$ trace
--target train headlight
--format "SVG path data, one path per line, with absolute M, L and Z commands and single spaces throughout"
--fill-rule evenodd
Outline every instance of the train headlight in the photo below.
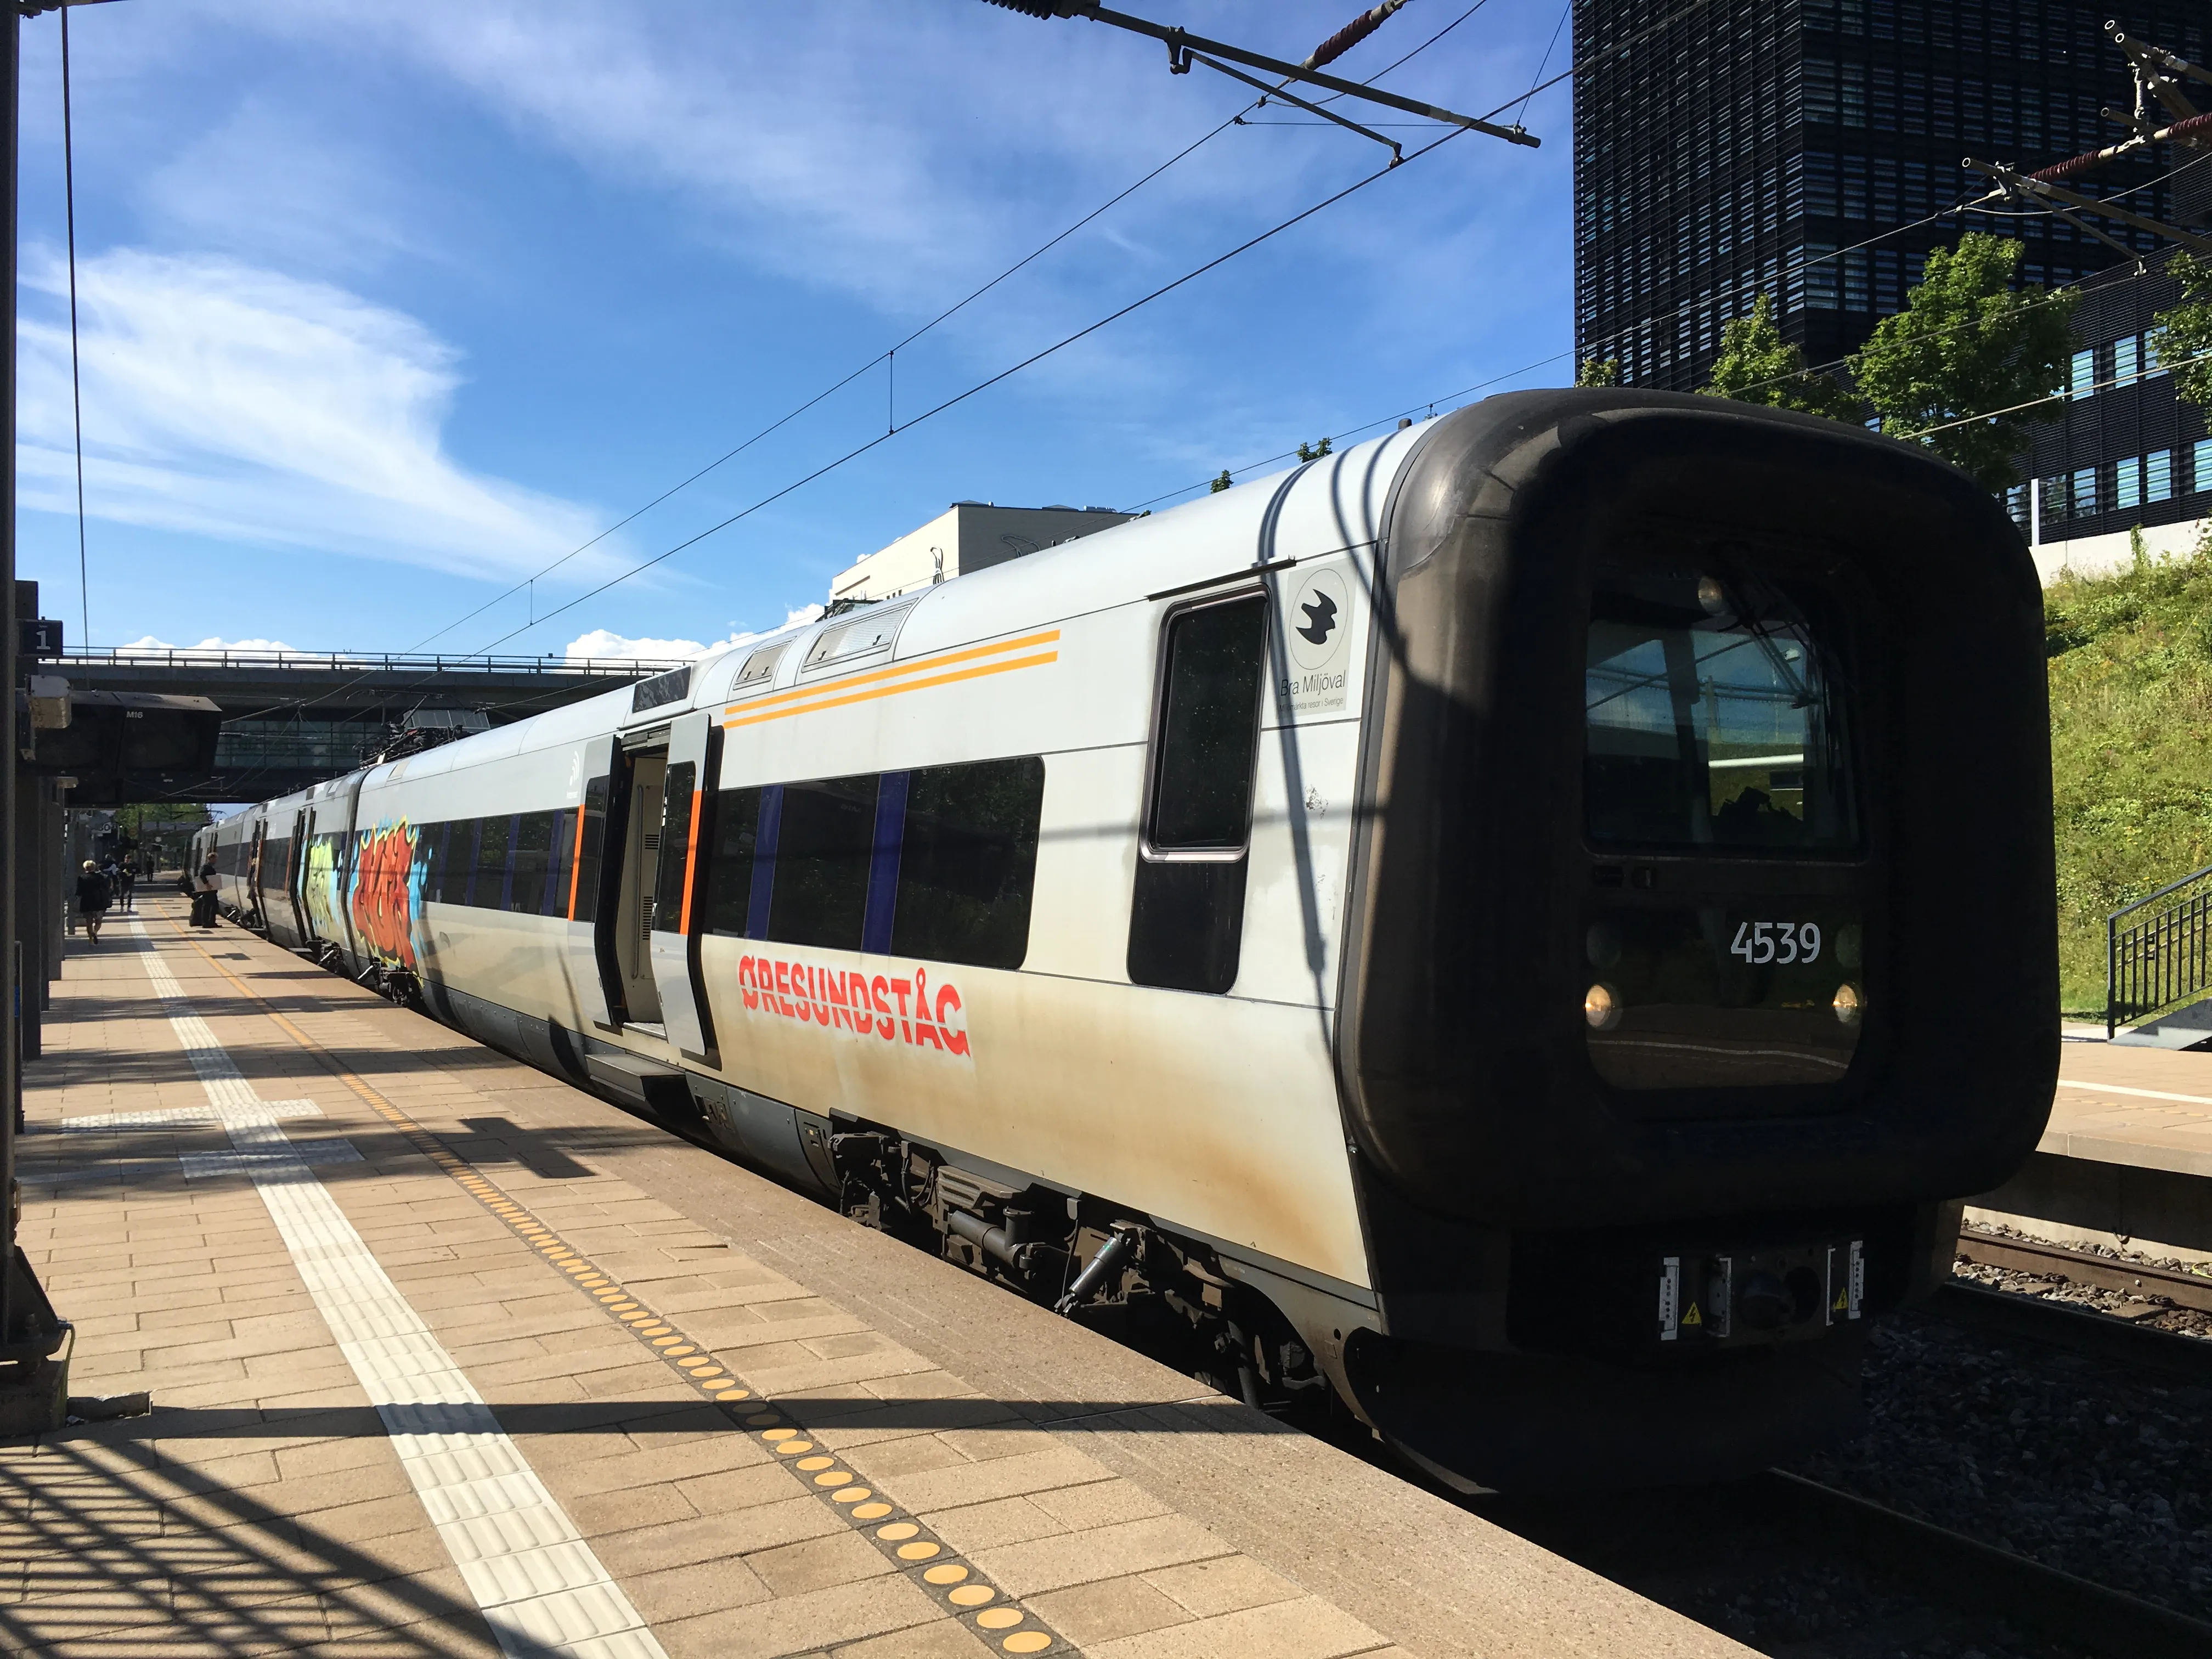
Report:
M 1729 599 L 1724 585 L 1717 578 L 1704 574 L 1698 581 L 1696 592 L 1698 604 L 1708 614 L 1717 616 L 1729 608 Z
M 1585 994 L 1584 1012 L 1587 1024 L 1593 1030 L 1609 1030 L 1619 1023 L 1623 1012 L 1617 994 L 1608 986 L 1599 982 L 1589 987 Z
M 1860 1019 L 1863 1010 L 1862 996 L 1856 987 L 1848 982 L 1839 987 L 1834 995 L 1832 1005 L 1835 1015 L 1840 1023 L 1847 1026 L 1855 1025 Z

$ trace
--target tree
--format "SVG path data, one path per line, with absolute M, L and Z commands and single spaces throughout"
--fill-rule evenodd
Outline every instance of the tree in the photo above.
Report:
M 1232 481 L 1229 471 L 1225 468 L 1217 477 L 1209 482 L 1209 493 L 1221 493 L 1232 488 Z
M 1297 458 L 1302 463 L 1310 462 L 1328 455 L 1332 453 L 1332 440 L 1325 436 L 1319 440 L 1317 445 L 1310 445 L 1303 441 L 1298 445 L 1297 452 Z
M 2012 285 L 2023 251 L 2018 241 L 1981 233 L 1966 233 L 1954 251 L 1931 251 L 1922 282 L 1908 294 L 1906 309 L 1883 319 L 1852 364 L 1856 385 L 1878 414 L 1881 431 L 1898 437 L 1917 436 L 1994 492 L 2018 482 L 2014 459 L 2023 448 L 2031 422 L 2056 417 L 2057 409 L 2039 402 L 2061 388 L 2074 346 L 2072 291 L 2015 290 Z
M 1758 295 L 1751 315 L 1729 321 L 1723 328 L 1720 350 L 1703 394 L 1764 405 L 1794 410 L 1851 422 L 1861 420 L 1864 401 L 1854 392 L 1827 376 L 1808 369 L 1801 347 L 1784 340 L 1776 323 L 1771 296 Z
M 1591 358 L 1582 361 L 1576 381 L 1577 387 L 1618 387 L 1622 382 L 1621 368 L 1619 358 Z
M 2156 317 L 2158 327 L 2154 343 L 2160 362 L 2172 367 L 2177 393 L 2185 400 L 2201 405 L 2212 404 L 2212 264 L 2179 252 L 2166 265 L 2166 271 L 2182 285 L 2182 303 Z

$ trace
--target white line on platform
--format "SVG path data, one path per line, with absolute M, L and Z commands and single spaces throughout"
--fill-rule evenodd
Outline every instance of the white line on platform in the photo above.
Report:
M 511 1659 L 666 1659 L 659 1643 L 456 1363 L 392 1282 L 278 1121 L 321 1114 L 312 1101 L 261 1101 L 141 928 L 130 922 L 155 991 L 208 1097 L 207 1106 L 65 1120 L 65 1129 L 91 1131 L 193 1123 L 219 1124 L 228 1131 L 240 1170 L 252 1178 L 332 1334 L 386 1425 L 396 1454 L 501 1648 Z
M 2212 1107 L 2212 1097 L 2124 1086 L 2107 1083 L 2097 1083 L 2063 1079 L 2058 1079 L 2058 1087 L 2089 1092 L 2123 1095 Z

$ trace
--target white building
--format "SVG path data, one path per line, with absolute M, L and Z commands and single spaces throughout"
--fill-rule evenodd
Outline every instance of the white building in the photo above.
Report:
M 830 601 L 886 599 L 1109 528 L 1133 516 L 1107 508 L 1056 506 L 1029 508 L 958 501 L 936 518 L 873 554 L 867 555 L 831 580 Z

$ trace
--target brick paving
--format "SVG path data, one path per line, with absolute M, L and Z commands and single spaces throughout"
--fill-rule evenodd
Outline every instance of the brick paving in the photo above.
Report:
M 0 1649 L 54 1655 L 645 1655 L 886 1659 L 1077 1650 L 1099 1659 L 1433 1655 L 1729 1654 L 1737 1646 L 962 1272 L 886 1239 L 234 930 L 187 937 L 155 899 L 143 930 L 75 945 L 27 1088 L 23 1242 L 76 1335 L 72 1394 L 153 1393 L 154 1413 L 0 1447 Z M 419 1433 L 354 1316 L 383 1291 L 338 1290 L 276 1210 L 326 1192 L 337 1260 L 352 1237 L 420 1336 L 386 1337 L 455 1369 L 444 1391 L 486 1401 L 482 1432 Z M 210 1082 L 143 962 L 149 947 L 241 1081 Z M 603 1581 L 599 1635 L 529 1619 L 528 1609 Z M 520 1474 L 446 1470 L 490 1439 L 516 1449 Z M 219 1086 L 243 1089 L 251 1133 L 207 1117 Z M 568 1529 L 566 1545 L 539 1533 L 471 1548 L 518 1516 Z

